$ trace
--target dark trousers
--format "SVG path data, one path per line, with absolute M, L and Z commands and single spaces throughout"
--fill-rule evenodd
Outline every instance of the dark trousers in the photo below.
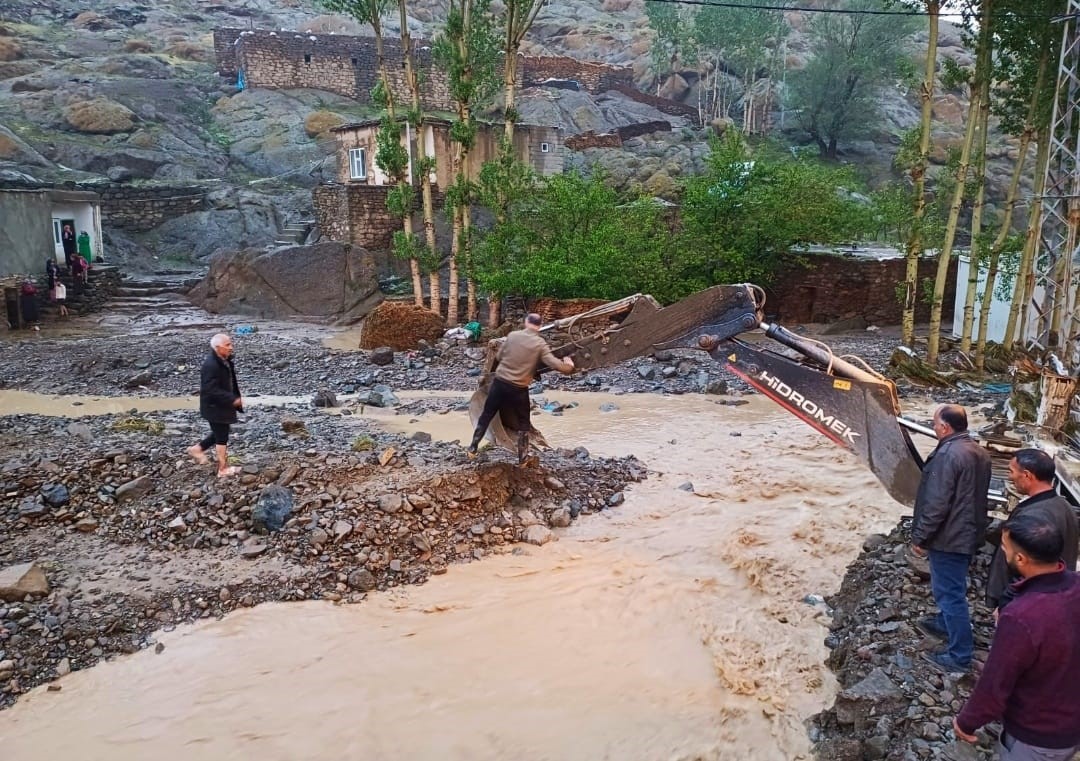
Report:
M 947 654 L 965 668 L 970 664 L 974 650 L 973 634 L 967 597 L 967 577 L 971 556 L 964 554 L 929 550 L 929 560 L 932 592 L 939 611 L 937 622 L 948 634 Z
M 500 412 L 502 421 L 507 429 L 519 432 L 528 432 L 532 430 L 530 419 L 530 402 L 528 388 L 519 387 L 495 377 L 492 383 L 484 408 L 477 424 L 476 431 L 480 434 L 476 439 L 482 438 L 495 415 Z
M 201 441 L 199 446 L 204 451 L 208 451 L 216 445 L 227 445 L 229 438 L 230 424 L 226 423 L 218 423 L 210 422 L 211 433 Z

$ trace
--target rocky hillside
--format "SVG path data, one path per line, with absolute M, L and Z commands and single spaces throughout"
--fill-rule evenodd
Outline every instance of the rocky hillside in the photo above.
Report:
M 139 235 L 107 230 L 109 250 L 138 260 L 150 255 L 180 260 L 202 258 L 217 250 L 266 245 L 288 218 L 310 217 L 310 187 L 329 174 L 328 150 L 312 114 L 325 114 L 331 121 L 371 115 L 367 107 L 341 97 L 317 91 L 238 91 L 214 73 L 211 30 L 222 26 L 293 29 L 353 34 L 366 31 L 350 19 L 322 14 L 314 0 L 247 0 L 242 4 L 208 0 L 145 0 L 117 3 L 91 10 L 76 0 L 7 0 L 0 11 L 0 181 L 27 176 L 41 180 L 220 185 L 206 210 L 170 221 L 160 229 Z M 660 119 L 672 122 L 673 132 L 631 139 L 621 149 L 590 149 L 570 155 L 570 165 L 601 164 L 617 184 L 671 197 L 677 177 L 697 170 L 706 151 L 706 132 L 614 92 L 600 95 L 534 87 L 523 94 L 520 108 L 526 120 L 564 125 L 567 135 Z M 632 66 L 638 86 L 652 91 L 657 85 L 648 65 L 649 30 L 641 0 L 605 0 L 589 3 L 554 0 L 542 11 L 525 52 L 559 54 Z M 871 138 L 848 146 L 842 158 L 859 166 L 873 185 L 889 177 L 891 156 L 901 134 L 916 122 L 917 110 L 911 93 L 884 92 L 884 116 Z M 946 146 L 959 140 L 965 103 L 959 95 L 945 92 L 937 101 L 938 162 L 944 160 Z M 433 36 L 445 11 L 442 0 L 414 0 L 410 26 L 415 35 Z M 1007 178 L 1009 146 L 997 139 L 992 152 L 991 199 L 1001 199 Z M 661 84 L 663 92 L 695 104 L 697 73 L 683 70 Z M 806 58 L 805 16 L 792 13 L 789 65 L 797 68 Z M 945 30 L 941 55 L 970 60 L 955 31 Z M 796 143 L 802 138 L 788 118 L 786 137 Z M 916 57 L 924 41 L 915 38 L 911 54 Z

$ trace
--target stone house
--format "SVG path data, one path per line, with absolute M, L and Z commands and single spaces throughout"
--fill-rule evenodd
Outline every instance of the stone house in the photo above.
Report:
M 343 184 L 387 185 L 389 179 L 375 163 L 376 137 L 380 124 L 377 119 L 338 126 L 332 130 L 337 142 L 338 162 L 338 181 Z M 514 145 L 516 158 L 530 165 L 541 177 L 562 173 L 564 166 L 564 148 L 560 128 L 520 124 L 515 128 Z M 445 189 L 452 184 L 452 146 L 450 136 L 451 121 L 443 119 L 427 119 L 421 128 L 426 154 L 435 156 L 435 170 L 430 177 L 437 187 Z M 469 164 L 472 176 L 476 177 L 484 163 L 497 157 L 504 126 L 500 124 L 479 123 L 476 142 L 469 154 Z M 413 146 L 419 142 L 411 126 L 403 122 L 401 133 L 402 144 L 410 154 L 411 163 Z
M 65 259 L 62 238 L 64 226 L 70 226 L 77 237 L 85 233 L 89 240 L 90 249 L 95 259 L 102 255 L 102 208 L 100 196 L 95 192 L 54 188 L 0 188 L 0 276 L 43 272 L 46 260 L 51 256 L 62 263 Z

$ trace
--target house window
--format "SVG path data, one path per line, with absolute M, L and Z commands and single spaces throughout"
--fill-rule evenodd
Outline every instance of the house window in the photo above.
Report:
M 352 57 L 351 59 L 351 63 L 354 67 L 358 66 L 358 61 L 357 57 Z
M 542 153 L 546 153 L 550 152 L 550 144 L 547 142 L 541 142 L 540 149 Z
M 349 149 L 348 155 L 349 159 L 350 178 L 356 180 L 362 180 L 367 179 L 366 168 L 366 150 L 362 148 Z
M 312 59 L 311 54 L 305 54 L 304 57 L 304 61 L 306 64 L 310 64 Z

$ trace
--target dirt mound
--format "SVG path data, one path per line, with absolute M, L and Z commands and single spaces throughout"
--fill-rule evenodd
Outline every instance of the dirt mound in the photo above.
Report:
M 74 103 L 65 109 L 64 116 L 68 124 L 77 131 L 98 134 L 110 134 L 131 131 L 134 127 L 134 113 L 121 104 L 106 98 L 101 97 Z
M 383 298 L 378 288 L 374 261 L 366 250 L 334 242 L 267 251 L 252 249 L 218 255 L 212 259 L 209 274 L 190 294 L 193 302 L 212 312 L 226 312 L 270 318 L 300 316 L 329 317 L 345 322 L 355 322 L 369 313 Z
M 21 46 L 15 40 L 3 38 L 0 38 L 0 61 L 10 62 L 21 58 L 23 53 Z
M 387 346 L 400 351 L 415 349 L 420 340 L 434 341 L 441 337 L 445 329 L 445 323 L 439 315 L 422 307 L 409 303 L 388 301 L 381 304 L 365 319 L 361 334 L 360 349 L 372 349 Z

